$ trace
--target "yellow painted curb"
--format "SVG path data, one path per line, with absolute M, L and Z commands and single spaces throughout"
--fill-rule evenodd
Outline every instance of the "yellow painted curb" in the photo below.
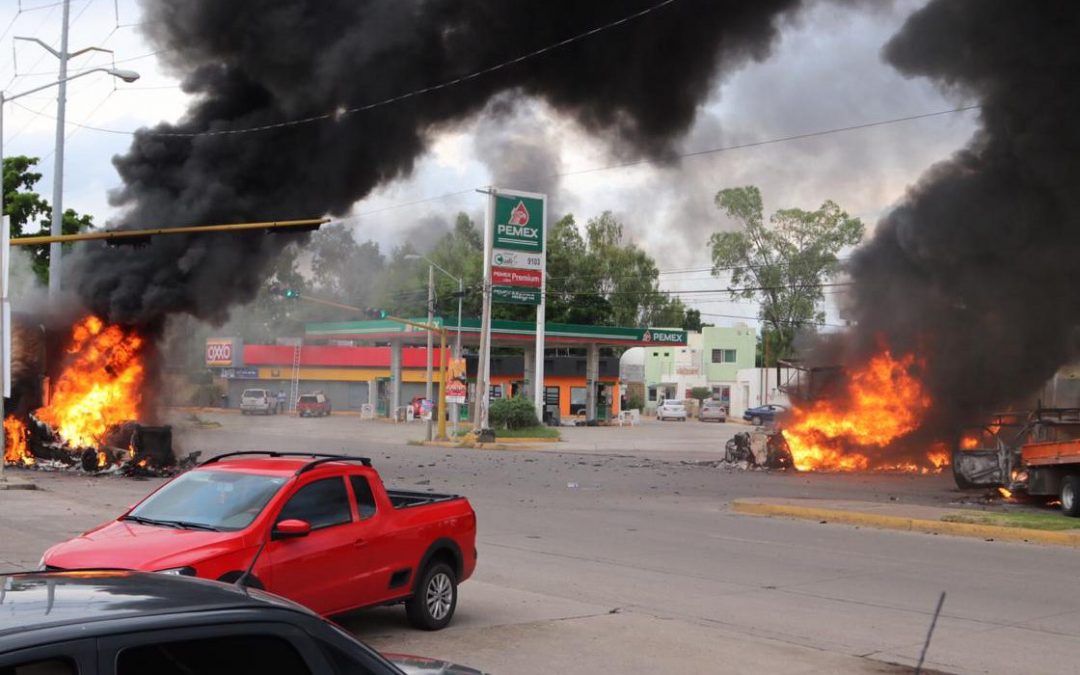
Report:
M 741 500 L 734 500 L 731 504 L 731 509 L 739 513 L 775 517 L 785 517 L 808 520 L 826 521 L 884 529 L 959 536 L 1080 548 L 1080 532 L 1069 532 L 1007 527 L 991 525 L 937 521 L 854 511 Z
M 507 438 L 500 438 L 496 435 L 496 444 L 516 444 L 539 443 L 557 443 L 561 441 L 561 439 L 557 437 L 553 438 L 549 437 L 529 437 Z

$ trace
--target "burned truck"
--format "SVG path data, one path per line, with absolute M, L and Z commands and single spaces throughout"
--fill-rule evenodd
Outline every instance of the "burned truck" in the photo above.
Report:
M 1080 517 L 1080 408 L 1038 408 L 1030 412 L 1010 412 L 993 415 L 983 426 L 964 428 L 958 436 L 952 458 L 953 473 L 956 484 L 962 489 L 990 487 L 1001 487 L 1013 492 L 1059 499 L 1065 516 Z

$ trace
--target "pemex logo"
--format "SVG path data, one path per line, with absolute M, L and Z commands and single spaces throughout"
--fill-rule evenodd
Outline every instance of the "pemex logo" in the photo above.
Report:
M 527 225 L 529 221 L 529 213 L 523 202 L 519 200 L 518 204 L 514 208 L 511 213 L 508 224 L 512 225 L 521 226 Z
M 643 342 L 647 343 L 652 341 L 652 336 L 651 331 L 647 331 L 644 333 L 643 338 Z

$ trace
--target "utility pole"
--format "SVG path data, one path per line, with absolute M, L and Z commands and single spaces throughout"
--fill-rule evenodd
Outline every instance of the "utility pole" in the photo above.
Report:
M 432 395 L 433 385 L 433 336 L 430 330 L 427 333 L 427 355 L 426 370 L 425 399 L 430 402 L 433 401 Z M 434 315 L 434 266 L 429 264 L 428 294 L 427 303 L 427 325 L 433 325 Z M 427 425 L 427 441 L 432 440 L 432 421 L 430 418 Z M 435 410 L 433 405 L 431 413 L 434 417 Z
M 112 50 L 96 47 L 88 47 L 72 52 L 68 51 L 70 0 L 63 0 L 60 49 L 55 49 L 37 38 L 15 36 L 14 40 L 35 42 L 59 60 L 59 78 L 55 84 L 58 88 L 57 102 L 52 213 L 50 227 L 50 233 L 54 238 L 63 234 L 63 211 L 64 146 L 66 109 L 66 82 L 87 72 L 104 71 L 128 82 L 133 82 L 139 78 L 139 74 L 132 71 L 120 71 L 114 68 L 97 68 L 81 72 L 71 77 L 68 76 L 68 60 L 91 51 L 97 51 L 112 54 Z M 49 298 L 54 299 L 60 291 L 62 282 L 61 269 L 62 243 L 54 240 L 49 247 Z
M 59 80 L 57 102 L 57 116 L 54 166 L 53 199 L 50 232 L 54 237 L 63 234 L 63 208 L 62 204 L 63 192 L 64 146 L 67 75 L 70 0 L 64 0 L 62 16 L 61 45 L 57 56 L 59 60 Z M 55 300 L 61 290 L 61 268 L 62 244 L 58 242 L 50 243 L 49 284 L 49 298 Z
M 488 195 L 485 211 L 484 230 L 484 243 L 481 332 L 478 359 L 476 394 L 476 411 L 474 419 L 474 428 L 478 434 L 489 429 L 490 381 L 491 304 L 492 300 L 491 263 L 493 240 L 492 230 L 495 217 L 495 188 L 476 191 Z

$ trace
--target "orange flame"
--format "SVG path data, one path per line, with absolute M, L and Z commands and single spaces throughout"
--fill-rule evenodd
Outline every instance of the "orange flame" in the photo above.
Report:
M 970 436 L 966 436 L 962 438 L 960 445 L 963 450 L 969 450 L 977 448 L 979 444 L 979 439 L 975 437 Z
M 63 372 L 56 381 L 50 403 L 35 412 L 36 417 L 52 426 L 70 445 L 77 447 L 91 447 L 99 445 L 110 428 L 121 423 L 138 419 L 144 373 L 143 357 L 144 339 L 132 329 L 106 324 L 97 316 L 88 316 L 74 325 Z
M 932 403 L 912 371 L 922 366 L 911 353 L 896 360 L 888 349 L 884 349 L 860 369 L 850 374 L 846 397 L 843 401 L 818 400 L 808 407 L 796 406 L 793 410 L 793 421 L 783 432 L 792 453 L 795 466 L 798 470 L 864 470 L 870 468 L 901 471 L 919 471 L 921 466 L 914 464 L 874 465 L 865 450 L 884 447 L 895 440 L 915 430 Z M 938 449 L 933 451 L 938 460 L 928 459 L 935 467 L 947 462 L 947 454 L 943 460 Z
M 3 422 L 5 437 L 5 445 L 3 459 L 5 463 L 29 466 L 35 464 L 35 458 L 28 452 L 27 437 L 27 429 L 23 421 L 13 416 L 8 416 Z
M 1006 499 L 1011 499 L 1013 496 L 1013 492 L 1008 489 L 1004 487 L 998 487 L 998 490 L 1002 497 Z
M 927 454 L 927 459 L 935 470 L 939 471 L 951 465 L 951 460 L 950 453 L 944 445 L 939 443 L 934 445 Z

